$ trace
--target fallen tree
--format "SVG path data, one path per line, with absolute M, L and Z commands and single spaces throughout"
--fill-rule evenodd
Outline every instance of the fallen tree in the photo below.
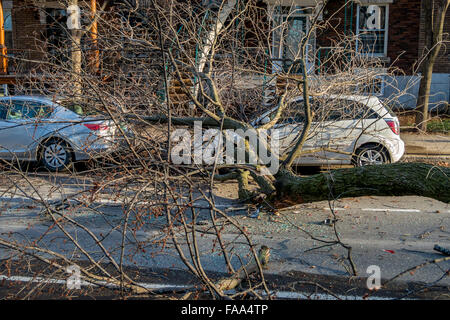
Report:
M 445 190 L 450 190 L 450 168 L 423 163 L 395 163 L 378 166 L 369 166 L 332 170 L 311 176 L 299 176 L 292 171 L 290 166 L 283 164 L 281 169 L 271 177 L 260 175 L 261 167 L 246 165 L 251 168 L 247 173 L 241 174 L 247 170 L 239 169 L 240 173 L 229 174 L 222 176 L 214 176 L 219 182 L 231 179 L 240 179 L 242 188 L 248 187 L 248 178 L 253 177 L 260 187 L 256 194 L 262 192 L 269 196 L 271 200 L 280 203 L 287 199 L 289 204 L 319 201 L 347 197 L 370 196 L 400 196 L 417 195 L 432 198 L 446 203 L 450 203 L 450 194 Z M 222 130 L 229 129 L 246 128 L 245 124 L 227 117 L 221 122 L 212 118 L 204 117 L 202 118 L 173 118 L 171 122 L 175 125 L 191 126 L 196 122 L 201 122 L 205 127 L 216 128 L 222 124 Z M 162 116 L 152 116 L 145 119 L 150 122 L 167 123 L 169 118 Z M 252 196 L 252 192 L 242 192 L 249 200 Z M 232 168 L 234 165 L 226 165 Z
M 245 297 L 247 288 L 230 296 L 226 291 L 244 285 L 251 274 L 258 274 L 261 282 L 253 287 L 264 288 L 267 297 L 272 296 L 264 281 L 263 268 L 268 267 L 269 248 L 264 247 L 258 253 L 246 226 L 217 205 L 217 190 L 223 181 L 235 179 L 239 198 L 248 202 L 258 201 L 273 207 L 283 207 L 308 202 L 372 195 L 377 196 L 419 195 L 449 203 L 449 168 L 417 163 L 399 163 L 334 170 L 309 176 L 294 174 L 295 160 L 312 152 L 308 142 L 324 134 L 324 128 L 336 125 L 336 121 L 327 121 L 332 115 L 348 106 L 331 105 L 328 96 L 366 95 L 365 89 L 380 75 L 371 71 L 385 67 L 356 50 L 353 35 L 336 40 L 336 48 L 347 48 L 329 55 L 327 75 L 311 63 L 310 57 L 319 55 L 309 49 L 311 35 L 329 23 L 318 18 L 327 1 L 313 10 L 307 9 L 310 21 L 308 32 L 298 35 L 298 46 L 290 47 L 289 62 L 280 67 L 267 45 L 277 38 L 281 45 L 290 28 L 289 19 L 278 21 L 271 11 L 260 7 L 261 2 L 250 0 L 243 6 L 237 1 L 225 1 L 226 18 L 216 9 L 199 8 L 198 1 L 147 1 L 144 9 L 124 0 L 125 16 L 113 9 L 107 17 L 98 16 L 105 31 L 98 39 L 103 54 L 111 55 L 101 67 L 102 77 L 82 69 L 77 77 L 83 84 L 83 99 L 96 102 L 96 108 L 117 126 L 116 135 L 124 138 L 127 149 L 118 155 L 107 153 L 108 166 L 95 167 L 86 174 L 70 173 L 75 180 L 86 179 L 85 189 L 68 192 L 62 183 L 47 189 L 62 196 L 56 200 L 20 170 L 3 173 L 7 190 L 19 190 L 30 197 L 52 225 L 29 243 L 21 243 L 19 238 L 0 238 L 0 245 L 8 249 L 38 259 L 61 270 L 75 263 L 75 251 L 88 265 L 80 271 L 86 280 L 119 288 L 123 297 L 133 294 L 155 295 L 162 292 L 140 287 L 126 272 L 125 265 L 150 260 L 166 249 L 172 255 L 177 254 L 184 265 L 203 285 L 188 288 L 189 294 L 208 291 L 212 296 L 225 299 Z M 177 128 L 189 128 L 177 137 L 187 139 L 194 130 L 194 147 L 199 144 L 195 137 L 196 123 L 214 131 L 237 148 L 230 158 L 237 159 L 241 150 L 245 160 L 255 157 L 256 161 L 219 162 L 220 148 L 213 148 L 209 163 L 197 163 L 194 158 L 210 151 L 207 145 L 217 137 L 207 140 L 197 153 L 186 152 L 188 163 L 175 163 L 172 158 L 176 142 L 172 137 Z M 271 132 L 287 123 L 299 125 L 291 131 L 289 147 L 277 152 L 263 135 L 246 136 L 245 132 Z M 72 74 L 61 64 L 43 61 L 42 67 L 48 66 L 48 77 L 54 76 L 54 93 L 69 96 L 71 90 L 80 91 L 70 81 L 59 80 L 61 74 Z M 322 239 L 308 233 L 308 238 L 327 246 L 338 246 L 346 250 L 350 275 L 357 275 L 357 269 L 351 257 L 351 247 L 342 241 L 334 223 L 335 239 Z M 78 210 L 108 219 L 109 214 L 116 219 L 107 222 L 109 230 L 104 231 L 96 225 L 90 230 L 91 219 L 79 220 Z M 215 258 L 213 268 L 221 262 L 226 275 L 215 282 L 205 268 L 204 257 Z M 250 25 L 256 33 L 254 47 L 248 50 L 238 33 Z M 43 248 L 57 238 L 69 242 L 70 253 Z M 314 151 L 355 156 L 355 150 L 346 152 L 321 144 Z M 262 96 L 268 88 L 276 91 L 276 103 L 263 107 Z M 99 206 L 105 195 L 122 205 L 114 210 Z M 262 12 L 272 20 L 268 31 L 257 21 Z M 274 111 L 267 121 L 256 125 L 253 121 L 269 110 Z M 363 105 L 349 111 L 350 118 L 358 118 Z M 227 130 L 234 130 L 242 143 L 227 135 Z M 267 157 L 280 165 L 272 172 Z M 63 263 L 55 265 L 47 255 L 59 258 Z M 105 262 L 113 267 L 113 272 L 101 265 Z M 292 106 L 292 102 L 301 96 L 303 101 Z M 256 191 L 251 189 L 251 179 L 258 186 Z M 299 10 L 296 5 L 287 15 Z M 376 118 L 371 125 L 384 120 Z M 125 127 L 134 134 L 125 134 Z M 336 138 L 330 133 L 326 139 Z M 48 89 L 44 82 L 42 92 Z M 47 232 L 57 228 L 57 233 Z
M 371 196 L 400 196 L 417 195 L 432 198 L 446 203 L 450 203 L 450 171 L 449 167 L 443 167 L 422 163 L 397 163 L 379 166 L 371 166 L 334 170 L 307 177 L 299 177 L 287 171 L 279 174 L 275 183 L 277 194 L 275 199 L 281 200 L 285 198 L 297 203 L 327 200 L 346 197 Z

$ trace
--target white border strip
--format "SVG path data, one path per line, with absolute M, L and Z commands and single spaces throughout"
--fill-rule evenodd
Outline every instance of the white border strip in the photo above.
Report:
M 388 208 L 338 208 L 340 207 L 332 209 L 335 211 L 342 211 L 351 209 L 356 210 L 366 211 L 373 212 L 413 212 L 418 213 L 422 212 L 422 211 L 418 209 L 414 209 Z M 323 210 L 332 210 L 328 207 L 324 207 Z M 447 211 L 450 213 L 450 210 Z
M 338 300 L 335 296 L 329 294 L 319 293 L 293 292 L 283 291 L 276 291 L 271 293 L 278 299 L 291 299 L 295 300 L 299 299 L 318 300 Z M 60 279 L 45 278 L 39 277 L 17 276 L 10 276 L 0 275 L 0 281 L 4 280 L 8 281 L 27 282 L 53 284 L 66 285 L 68 281 Z M 192 286 L 180 285 L 166 285 L 151 283 L 137 283 L 137 285 L 149 290 L 166 289 L 189 288 Z M 344 300 L 364 300 L 364 298 L 357 296 L 337 295 L 338 298 Z M 109 287 L 119 287 L 116 285 L 103 281 L 99 281 L 98 284 Z M 80 286 L 98 286 L 95 284 L 81 280 Z M 370 297 L 370 300 L 391 300 L 391 298 L 383 297 Z M 266 293 L 261 290 L 255 290 L 264 296 Z M 232 289 L 229 293 L 233 293 Z
M 0 281 L 4 280 L 8 281 L 29 282 L 37 283 L 56 284 L 64 285 L 67 284 L 67 280 L 47 278 L 38 277 L 18 276 L 10 276 L 0 275 Z M 171 285 L 151 283 L 137 283 L 136 285 L 144 288 L 150 290 L 165 289 L 188 288 L 191 286 L 179 285 Z M 80 280 L 80 285 L 83 286 L 98 286 L 98 285 L 110 287 L 118 287 L 117 285 L 104 281 L 98 281 L 97 283 L 93 283 L 82 280 Z
M 382 212 L 421 212 L 421 210 L 417 209 L 403 209 L 385 208 L 363 208 L 362 211 Z

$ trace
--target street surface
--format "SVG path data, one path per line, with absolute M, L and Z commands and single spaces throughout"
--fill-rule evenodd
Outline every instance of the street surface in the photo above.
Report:
M 227 213 L 247 228 L 255 246 L 266 245 L 271 249 L 268 277 L 290 277 L 298 272 L 312 276 L 345 277 L 352 276 L 346 249 L 339 245 L 327 245 L 319 240 L 330 241 L 336 240 L 335 228 L 323 222 L 327 219 L 337 218 L 336 231 L 342 243 L 352 247 L 351 257 L 358 271 L 358 277 L 365 278 L 369 276 L 368 267 L 374 265 L 379 267 L 383 281 L 424 262 L 445 257 L 432 249 L 437 244 L 450 249 L 450 205 L 435 200 L 418 196 L 396 197 L 366 197 L 344 199 L 330 203 L 325 201 L 299 205 L 278 211 L 255 214 L 255 208 L 247 208 L 236 200 L 237 186 L 232 183 L 216 184 L 215 197 L 217 207 Z M 9 240 L 14 239 L 24 244 L 37 244 L 78 261 L 86 260 L 85 256 L 53 223 L 42 206 L 33 200 L 41 197 L 51 202 L 68 197 L 73 199 L 65 212 L 71 219 L 86 227 L 101 240 L 102 245 L 119 261 L 122 232 L 116 226 L 124 223 L 123 201 L 128 202 L 134 192 L 124 192 L 120 199 L 105 190 L 88 209 L 80 204 L 94 183 L 89 176 L 75 179 L 66 174 L 48 175 L 43 171 L 27 175 L 27 183 L 22 182 L 12 190 L 5 181 L 1 189 L 0 237 Z M 128 232 L 125 242 L 124 265 L 131 267 L 139 267 L 148 270 L 187 270 L 179 258 L 170 241 L 166 243 L 165 216 L 150 217 L 133 233 Z M 444 294 L 450 285 L 450 279 L 444 275 L 450 268 L 450 261 L 437 264 L 430 264 L 413 272 L 408 272 L 396 280 L 420 284 L 443 286 Z M 209 272 L 224 273 L 226 269 L 223 257 L 213 247 L 214 235 L 207 233 L 198 239 L 204 269 Z M 237 238 L 236 230 L 226 225 L 223 239 L 234 243 L 229 248 L 233 253 L 231 261 L 236 269 L 248 260 L 248 247 L 241 236 Z M 92 238 L 79 227 L 71 225 L 65 229 L 93 258 L 106 262 L 103 253 Z M 199 231 L 212 231 L 207 201 L 199 200 L 195 204 L 202 209 L 196 223 Z M 13 254 L 10 250 L 0 249 L 0 259 L 6 259 Z M 183 230 L 179 225 L 175 230 L 178 234 L 180 242 L 184 243 Z M 6 282 L 20 278 L 8 278 L 0 266 L 0 274 Z M 7 178 L 11 181 L 23 181 L 21 176 L 12 175 Z M 21 281 L 29 281 L 26 274 L 20 273 L 7 276 L 24 277 Z M 165 285 L 170 287 L 172 281 L 166 278 Z M 135 250 L 138 244 L 145 250 Z M 218 223 L 224 223 L 224 219 L 218 219 Z M 144 200 L 139 206 L 147 205 Z M 180 278 L 175 282 L 180 285 Z

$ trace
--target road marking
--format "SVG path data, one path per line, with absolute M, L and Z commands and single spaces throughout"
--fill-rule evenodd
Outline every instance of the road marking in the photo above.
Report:
M 414 212 L 419 213 L 422 211 L 418 209 L 407 209 L 387 208 L 333 208 L 334 211 L 341 211 L 351 209 L 364 211 L 377 212 Z M 328 207 L 324 207 L 323 210 L 332 210 Z M 450 210 L 447 210 L 448 213 L 450 213 Z
M 0 281 L 4 280 L 8 281 L 29 282 L 37 283 L 56 284 L 65 285 L 67 284 L 67 280 L 47 278 L 38 277 L 18 276 L 10 276 L 0 275 Z M 178 285 L 170 285 L 151 283 L 136 283 L 136 285 L 144 288 L 149 290 L 168 289 L 178 289 L 189 288 L 192 286 Z M 103 286 L 117 288 L 118 286 L 105 281 L 98 281 L 95 283 L 87 282 L 89 281 L 80 280 L 80 286 Z
M 363 208 L 362 211 L 366 211 L 381 212 L 389 211 L 392 212 L 421 212 L 421 210 L 415 209 L 403 209 L 385 208 L 379 208 L 381 209 L 375 208 Z
M 330 294 L 313 292 L 311 293 L 306 292 L 286 291 L 273 291 L 269 293 L 274 297 L 280 299 L 288 299 L 297 300 L 301 299 L 305 300 L 339 300 L 337 299 L 346 300 L 367 300 L 361 296 L 346 295 L 338 294 L 334 295 Z M 395 299 L 388 297 L 380 297 L 372 296 L 366 299 L 369 300 L 390 300 Z M 267 293 L 263 290 L 254 290 L 259 294 L 266 297 Z M 224 292 L 228 294 L 233 294 L 238 293 L 234 290 L 231 290 Z M 404 300 L 414 300 L 412 299 L 401 299 Z
M 367 300 L 363 297 L 358 296 L 346 295 L 336 294 L 336 296 L 330 295 L 332 294 L 318 293 L 296 292 L 283 291 L 278 292 L 274 292 L 274 296 L 279 299 L 293 299 L 297 300 L 301 299 L 314 300 L 339 300 L 337 299 L 345 300 Z M 386 297 L 371 297 L 367 299 L 368 300 L 392 300 L 392 298 Z M 264 295 L 265 292 L 259 292 Z M 404 300 L 410 300 L 409 298 Z
M 351 209 L 372 212 L 400 212 L 421 213 L 423 210 L 415 209 L 389 208 L 353 208 L 337 207 L 332 209 L 335 211 L 343 211 Z M 127 199 L 116 200 L 108 199 L 97 199 L 87 205 L 99 205 L 101 204 L 107 206 L 122 206 L 128 202 L 129 202 L 131 198 Z M 20 200 L 24 203 L 33 203 L 40 202 L 40 200 L 29 197 L 18 196 L 16 195 L 12 197 L 0 197 L 0 201 L 7 201 Z M 75 205 L 80 203 L 85 204 L 84 200 L 72 199 L 68 199 L 67 202 Z M 218 208 L 230 208 L 233 204 L 216 204 L 215 207 Z M 136 204 L 139 205 L 152 204 L 148 201 L 137 201 Z M 59 198 L 54 198 L 50 199 L 45 199 L 49 202 L 56 202 L 62 200 Z M 441 212 L 445 212 L 450 213 L 450 210 L 440 210 Z M 328 207 L 324 207 L 323 210 L 332 210 Z M 207 206 L 201 209 L 211 209 Z M 19 207 L 20 205 L 15 206 L 11 208 Z

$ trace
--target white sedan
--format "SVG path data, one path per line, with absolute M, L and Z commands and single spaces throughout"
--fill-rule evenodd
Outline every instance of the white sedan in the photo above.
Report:
M 91 159 L 116 149 L 116 127 L 112 120 L 105 120 L 80 116 L 56 103 L 46 98 L 38 96 L 9 96 L 0 98 L 0 159 L 26 161 L 38 161 L 50 171 L 61 171 L 68 167 L 75 161 Z

